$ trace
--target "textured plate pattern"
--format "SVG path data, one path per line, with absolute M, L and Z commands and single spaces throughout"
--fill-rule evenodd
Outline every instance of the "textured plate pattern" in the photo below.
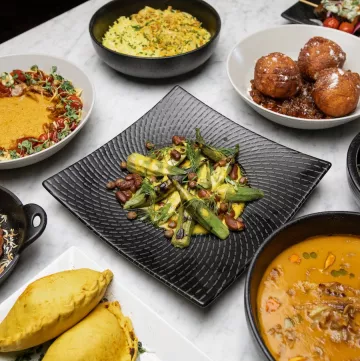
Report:
M 332 164 L 286 148 L 262 137 L 238 125 L 207 106 L 179 87 L 176 87 L 151 110 L 135 123 L 109 142 L 88 156 L 44 182 L 45 188 L 103 240 L 124 256 L 146 271 L 200 306 L 206 306 L 228 287 L 242 273 L 261 243 L 279 226 L 291 219 Z M 193 138 L 196 126 L 200 128 L 205 139 L 217 146 L 233 146 L 240 143 L 240 155 L 239 160 L 247 175 L 252 186 L 264 189 L 266 196 L 262 200 L 248 205 L 243 217 L 247 227 L 245 232 L 233 233 L 226 241 L 221 241 L 210 235 L 195 237 L 187 250 L 174 249 L 163 236 L 163 232 L 139 221 L 129 221 L 116 200 L 113 193 L 106 190 L 104 186 L 107 181 L 126 175 L 119 169 L 119 162 L 133 152 L 145 153 L 144 141 L 149 140 L 157 144 L 164 145 L 168 144 L 174 134 Z

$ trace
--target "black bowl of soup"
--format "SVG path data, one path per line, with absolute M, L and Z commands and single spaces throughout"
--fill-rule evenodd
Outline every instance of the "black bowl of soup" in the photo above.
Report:
M 167 78 L 177 76 L 191 71 L 203 64 L 210 58 L 218 42 L 221 25 L 220 16 L 214 8 L 203 0 L 113 0 L 100 8 L 93 16 L 89 25 L 90 34 L 94 48 L 101 59 L 111 67 L 120 72 L 131 76 L 143 78 Z M 113 50 L 103 44 L 103 39 L 110 27 L 122 16 L 130 17 L 146 7 L 150 7 L 156 10 L 165 10 L 171 7 L 171 9 L 189 14 L 197 19 L 201 24 L 200 26 L 210 34 L 210 38 L 206 40 L 206 43 L 198 42 L 196 32 L 191 40 L 188 35 L 194 30 L 187 29 L 183 36 L 184 40 L 184 45 L 180 38 L 169 45 L 169 52 L 162 52 L 167 55 L 158 54 L 157 44 L 169 44 L 169 39 L 164 39 L 156 33 L 148 33 L 153 21 L 150 13 L 147 21 L 130 25 L 130 28 L 116 32 L 115 42 L 120 51 Z M 181 49 L 196 40 L 195 48 L 187 52 L 170 55 L 171 47 Z M 179 27 L 171 30 L 174 35 L 180 32 L 183 25 L 179 22 Z M 141 37 L 138 42 L 134 37 Z M 153 35 L 157 36 L 156 40 Z
M 266 359 L 272 361 L 301 361 L 316 360 L 343 361 L 358 360 L 360 353 L 360 213 L 340 212 L 323 212 L 299 218 L 283 226 L 269 237 L 257 252 L 250 266 L 246 281 L 245 294 L 245 308 L 248 325 L 255 342 Z
M 5 281 L 14 269 L 18 262 L 22 252 L 37 239 L 41 236 L 46 227 L 47 221 L 47 216 L 43 208 L 35 204 L 29 204 L 23 205 L 16 195 L 5 188 L 0 186 L 0 284 Z

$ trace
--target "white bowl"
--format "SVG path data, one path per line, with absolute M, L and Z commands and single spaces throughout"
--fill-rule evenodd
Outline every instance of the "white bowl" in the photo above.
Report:
M 341 31 L 323 27 L 308 25 L 285 25 L 264 30 L 251 35 L 242 40 L 233 48 L 228 57 L 227 62 L 227 70 L 229 78 L 233 86 L 243 99 L 257 112 L 268 119 L 276 123 L 289 127 L 303 129 L 322 129 L 334 127 L 352 121 L 360 116 L 360 106 L 351 114 L 345 117 L 330 119 L 306 119 L 283 115 L 267 109 L 255 103 L 249 94 L 250 82 L 253 79 L 255 63 L 259 58 L 272 52 L 281 52 L 296 60 L 301 49 L 309 39 L 315 36 L 320 36 L 334 41 L 341 46 L 348 56 L 344 68 L 360 74 L 360 39 L 356 36 Z
M 52 56 L 37 54 L 18 54 L 0 57 L 0 72 L 6 71 L 9 72 L 15 69 L 27 70 L 33 65 L 38 65 L 40 69 L 46 72 L 50 72 L 52 66 L 57 66 L 59 74 L 72 81 L 75 87 L 82 89 L 82 93 L 83 109 L 82 118 L 77 128 L 65 138 L 51 147 L 37 153 L 21 158 L 5 161 L 0 161 L 0 169 L 12 169 L 30 165 L 46 159 L 57 152 L 73 139 L 85 125 L 89 117 L 93 107 L 95 96 L 94 88 L 89 78 L 82 70 L 72 63 L 66 60 Z

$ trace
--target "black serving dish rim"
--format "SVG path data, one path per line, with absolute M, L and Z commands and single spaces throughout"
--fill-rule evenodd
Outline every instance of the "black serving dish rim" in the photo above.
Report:
M 89 23 L 89 31 L 91 38 L 98 46 L 107 51 L 115 55 L 126 57 L 131 59 L 144 60 L 164 60 L 177 58 L 191 54 L 201 50 L 209 46 L 216 40 L 220 33 L 222 24 L 220 16 L 216 9 L 204 0 L 193 0 L 200 3 L 201 3 L 209 9 L 215 15 L 217 23 L 217 28 L 215 34 L 211 36 L 210 40 L 205 44 L 200 47 L 185 53 L 175 55 L 166 57 L 143 57 L 131 55 L 123 53 L 117 52 L 104 46 L 102 43 L 97 40 L 93 33 L 93 29 L 95 20 L 99 13 L 110 4 L 119 1 L 117 0 L 112 0 L 99 8 L 93 15 Z
M 130 129 L 147 114 L 152 112 L 154 108 L 176 90 L 179 89 L 183 92 L 191 96 L 202 104 L 209 108 L 217 114 L 222 116 L 222 114 L 200 100 L 179 85 L 176 85 L 165 95 L 161 99 L 161 100 L 152 107 L 141 117 L 135 122 L 124 129 L 118 134 L 108 141 L 80 159 L 54 174 L 42 182 L 43 187 L 61 204 L 72 214 L 106 244 L 113 249 L 123 257 L 161 282 L 193 303 L 202 308 L 206 308 L 215 302 L 222 294 L 226 292 L 240 276 L 246 272 L 253 256 L 248 261 L 244 267 L 243 271 L 225 287 L 213 298 L 204 302 L 198 300 L 194 295 L 188 294 L 184 290 L 177 288 L 157 275 L 152 269 L 141 264 L 138 260 L 134 260 L 133 258 L 117 248 L 111 241 L 99 231 L 95 229 L 91 222 L 82 217 L 64 200 L 52 189 L 51 180 L 59 174 L 71 170 L 76 164 L 97 153 L 102 148 L 110 144 L 117 139 L 119 135 Z M 288 221 L 291 220 L 307 200 L 309 196 L 320 182 L 332 166 L 332 163 L 293 149 L 268 138 L 267 137 L 247 128 L 231 119 L 224 116 L 227 120 L 252 134 L 273 144 L 281 146 L 288 150 L 298 152 L 301 154 L 308 156 L 315 160 L 324 162 L 327 165 L 326 170 L 313 184 L 311 188 L 298 206 L 292 210 L 292 213 L 287 217 Z
M 360 133 L 354 137 L 354 138 L 350 144 L 347 155 L 347 168 L 349 179 L 349 180 L 354 188 L 355 186 L 354 192 L 355 190 L 357 191 L 359 196 L 360 196 L 360 176 L 358 168 L 357 160 L 360 149 Z
M 359 216 L 360 213 L 347 211 L 326 211 L 322 212 L 312 213 L 295 219 L 286 223 L 271 234 L 261 245 L 256 252 L 252 259 L 246 276 L 244 296 L 245 306 L 245 314 L 252 337 L 256 340 L 258 346 L 269 361 L 276 361 L 267 347 L 256 325 L 256 315 L 253 314 L 251 306 L 251 279 L 257 268 L 256 264 L 259 257 L 263 251 L 273 240 L 280 233 L 298 223 L 314 218 L 328 216 Z

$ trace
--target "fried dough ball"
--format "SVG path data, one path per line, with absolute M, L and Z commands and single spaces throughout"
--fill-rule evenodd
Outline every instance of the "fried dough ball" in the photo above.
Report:
M 346 59 L 346 54 L 339 45 L 332 41 L 321 37 L 312 37 L 301 50 L 298 59 L 298 66 L 303 76 L 309 80 L 316 80 L 319 73 L 321 71 L 328 68 L 342 68 Z
M 289 98 L 294 96 L 299 91 L 301 84 L 301 77 L 299 69 L 295 61 L 294 61 L 289 57 L 284 54 L 276 52 L 260 58 L 256 63 L 254 75 L 254 84 L 257 90 L 264 94 L 273 98 Z
M 342 69 L 334 68 L 326 69 L 320 72 L 317 80 L 315 83 L 312 95 L 315 103 L 320 110 L 328 116 L 337 117 L 342 117 L 348 115 L 356 109 L 360 95 L 360 77 L 358 73 L 353 73 L 350 71 L 343 71 Z

